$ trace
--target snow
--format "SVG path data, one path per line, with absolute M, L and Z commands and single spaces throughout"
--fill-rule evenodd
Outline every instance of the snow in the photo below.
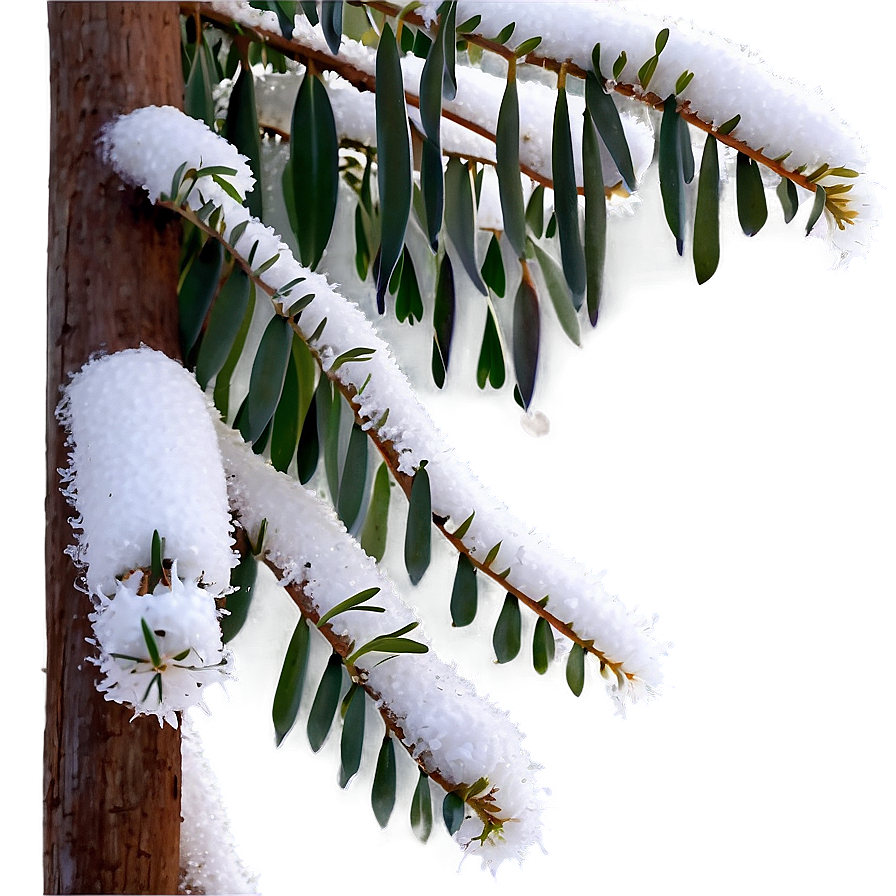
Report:
M 474 686 L 431 650 L 424 654 L 404 654 L 383 663 L 376 651 L 360 657 L 354 664 L 402 729 L 404 743 L 430 774 L 437 769 L 450 783 L 470 785 L 484 777 L 496 791 L 493 812 L 508 824 L 481 842 L 475 839 L 482 834 L 482 822 L 475 816 L 468 818 L 454 837 L 467 853 L 479 856 L 484 865 L 494 870 L 507 858 L 521 860 L 532 846 L 541 844 L 540 821 L 543 797 L 535 781 L 536 766 L 522 745 L 522 735 L 506 714 L 478 695 Z M 254 532 L 267 519 L 264 554 L 282 573 L 281 584 L 299 584 L 321 615 L 354 594 L 372 587 L 380 589 L 368 603 L 385 609 L 385 613 L 343 612 L 330 620 L 333 631 L 360 646 L 381 634 L 420 620 L 398 595 L 394 586 L 347 532 L 331 508 L 291 477 L 279 472 L 252 452 L 236 432 L 219 421 L 218 430 L 234 511 L 247 531 Z M 430 642 L 418 626 L 408 636 L 430 647 Z
M 400 472 L 412 476 L 423 460 L 429 463 L 433 513 L 448 519 L 453 530 L 472 514 L 474 518 L 462 541 L 473 557 L 481 560 L 500 542 L 493 569 L 507 572 L 505 581 L 537 601 L 549 595 L 549 613 L 568 625 L 583 639 L 592 639 L 605 658 L 619 665 L 625 676 L 606 685 L 614 700 L 637 699 L 654 693 L 663 680 L 659 661 L 668 646 L 653 636 L 654 619 L 628 609 L 605 589 L 600 578 L 588 568 L 561 555 L 543 535 L 525 525 L 478 480 L 466 462 L 459 458 L 423 408 L 388 348 L 359 308 L 332 288 L 326 278 L 301 266 L 278 236 L 220 190 L 219 203 L 224 212 L 222 227 L 225 241 L 237 226 L 248 222 L 233 249 L 245 258 L 254 245 L 258 261 L 278 254 L 278 261 L 261 274 L 261 280 L 274 292 L 300 276 L 302 293 L 314 293 L 314 298 L 304 310 L 296 327 L 306 342 L 326 320 L 322 333 L 312 344 L 324 371 L 343 386 L 356 392 L 355 404 L 364 429 L 375 429 L 377 438 L 394 448 Z M 122 116 L 106 130 L 110 148 L 120 159 L 128 152 L 119 148 L 131 141 L 130 116 Z M 133 154 L 135 169 L 119 172 L 132 183 L 148 182 L 152 167 L 155 178 L 151 190 L 167 177 L 152 164 L 142 165 L 138 154 Z M 361 346 L 371 349 L 373 354 L 364 363 L 348 363 L 331 372 L 334 361 L 343 353 Z M 221 138 L 222 158 L 229 156 L 233 149 Z M 187 136 L 192 133 L 193 121 L 189 120 Z

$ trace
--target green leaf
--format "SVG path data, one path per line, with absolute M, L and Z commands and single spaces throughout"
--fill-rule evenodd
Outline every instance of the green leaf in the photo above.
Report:
M 422 320 L 424 310 L 415 268 L 413 260 L 406 245 L 403 251 L 403 258 L 396 270 L 400 267 L 401 272 L 396 295 L 395 306 L 396 319 L 400 322 L 408 321 L 412 325 L 416 322 Z
M 376 349 L 367 347 L 357 347 L 348 350 L 339 355 L 332 363 L 329 369 L 329 373 L 334 373 L 342 367 L 345 363 L 354 362 L 361 362 L 368 361 Z
M 519 59 L 527 55 L 538 47 L 542 41 L 542 36 L 534 36 L 520 43 L 514 50 L 514 55 Z
M 444 384 L 449 363 L 455 316 L 455 288 L 452 264 L 447 253 L 442 258 L 437 281 L 433 315 L 434 334 L 431 367 L 434 382 L 441 389 Z
M 442 808 L 442 817 L 449 835 L 453 836 L 459 829 L 464 820 L 465 810 L 465 805 L 462 797 L 455 790 L 447 793 L 443 801 Z
M 291 352 L 293 333 L 285 319 L 275 315 L 267 325 L 258 347 L 250 376 L 249 391 L 246 400 L 245 420 L 241 432 L 247 442 L 255 442 L 270 422 L 280 399 Z
M 336 616 L 344 612 L 354 609 L 374 609 L 378 612 L 384 612 L 383 608 L 367 608 L 359 606 L 381 591 L 379 587 L 373 587 L 361 591 L 351 596 L 333 607 L 320 617 L 316 627 L 319 629 Z
M 374 480 L 372 496 L 361 537 L 361 547 L 366 553 L 377 561 L 381 561 L 385 552 L 388 528 L 388 515 L 390 499 L 390 483 L 388 467 L 385 463 L 381 463 Z
M 438 38 L 438 42 L 443 44 L 443 52 L 444 62 L 442 91 L 446 99 L 452 102 L 455 98 L 457 90 L 456 69 L 456 0 L 451 0 L 443 9 Z
M 456 31 L 461 34 L 466 34 L 475 31 L 481 21 L 482 16 L 478 14 L 471 17 L 456 27 Z
M 440 134 L 442 106 L 442 89 L 445 64 L 445 44 L 441 34 L 429 51 L 420 77 L 419 100 L 420 118 L 425 136 L 420 166 L 421 188 L 425 212 L 425 230 L 432 249 L 436 252 L 442 221 L 444 202 L 444 186 Z
M 525 213 L 526 223 L 536 238 L 541 238 L 544 231 L 544 185 L 538 184 L 533 190 L 529 198 Z
M 480 389 L 484 389 L 487 381 L 493 388 L 500 389 L 504 382 L 506 373 L 502 347 L 494 316 L 490 307 L 488 306 L 482 343 L 477 365 L 477 384 Z
M 405 565 L 412 584 L 417 585 L 429 566 L 431 554 L 431 533 L 432 517 L 430 481 L 423 462 L 417 470 L 413 478 L 410 492 L 404 550 Z
M 790 223 L 796 215 L 799 205 L 799 198 L 796 186 L 792 181 L 787 178 L 782 176 L 777 188 L 776 193 L 780 201 L 783 211 L 785 223 Z
M 659 57 L 668 39 L 670 33 L 668 28 L 663 28 L 657 36 L 655 43 L 655 55 L 648 59 L 639 70 L 638 75 L 642 88 L 646 91 L 657 67 Z
M 606 253 L 606 222 L 607 218 L 603 171 L 597 134 L 591 117 L 586 112 L 583 123 L 583 183 L 585 195 L 585 214 L 584 243 L 586 266 L 586 296 L 589 321 L 593 327 L 597 323 L 603 286 L 603 276 Z
M 740 122 L 741 116 L 738 114 L 736 115 L 719 126 L 717 130 L 720 135 L 729 135 Z
M 338 55 L 342 34 L 343 0 L 325 0 L 320 6 L 320 22 L 326 42 L 330 50 L 334 55 Z
M 330 657 L 316 692 L 307 723 L 307 734 L 312 750 L 316 753 L 327 738 L 338 707 L 343 677 L 343 659 L 334 651 Z
M 743 232 L 748 236 L 753 236 L 760 231 L 767 219 L 767 208 L 763 184 L 758 163 L 743 153 L 738 152 L 736 167 L 736 191 L 738 218 Z
M 247 193 L 245 203 L 251 214 L 259 219 L 263 217 L 262 206 L 263 185 L 261 170 L 261 145 L 254 87 L 254 80 L 251 69 L 241 65 L 239 71 L 239 75 L 232 89 L 223 134 L 226 139 L 236 147 L 239 152 L 248 157 L 250 167 L 256 181 L 254 188 Z
M 532 246 L 550 298 L 561 327 L 569 339 L 576 345 L 581 345 L 579 323 L 570 293 L 560 265 L 539 245 L 533 241 Z M 601 187 L 601 197 L 603 192 Z
M 673 93 L 665 101 L 662 115 L 659 148 L 659 167 L 661 194 L 667 223 L 676 241 L 676 247 L 679 255 L 683 254 L 685 227 L 685 209 L 684 176 L 681 152 L 681 140 L 679 130 L 679 117 L 676 110 L 676 99 Z
M 462 539 L 469 529 L 469 528 L 472 523 L 475 516 L 475 511 L 473 511 L 452 534 L 456 539 Z
M 316 469 L 319 457 L 319 439 L 316 397 L 312 397 L 306 413 L 297 449 L 297 475 L 300 482 L 305 485 L 312 477 Z
M 254 592 L 257 575 L 258 562 L 255 556 L 250 552 L 242 556 L 237 566 L 231 571 L 230 580 L 230 587 L 236 589 L 226 596 L 227 615 L 223 616 L 220 621 L 223 642 L 228 643 L 239 633 L 246 621 Z
M 627 56 L 624 50 L 619 55 L 614 63 L 612 71 L 614 80 L 618 80 L 627 62 Z
M 515 22 L 511 22 L 503 28 L 493 40 L 496 44 L 502 45 L 507 42 L 515 29 Z
M 253 0 L 248 5 L 258 9 L 273 11 L 277 16 L 279 26 L 283 35 L 287 40 L 291 40 L 294 28 L 293 23 L 295 11 L 295 2 L 277 2 L 277 0 Z
M 513 358 L 518 387 L 524 408 L 528 409 L 534 390 L 537 372 L 540 335 L 540 325 L 537 293 L 530 279 L 524 276 L 520 283 L 514 303 L 513 330 Z
M 515 253 L 522 259 L 525 254 L 525 229 L 526 219 L 519 165 L 519 116 L 518 93 L 515 77 L 515 65 L 512 61 L 510 74 L 500 106 L 496 131 L 496 168 L 499 184 L 499 195 L 502 211 L 504 231 Z
M 428 646 L 412 639 L 395 636 L 381 636 L 370 641 L 357 650 L 347 658 L 346 662 L 353 665 L 360 657 L 373 652 L 378 652 L 398 654 L 404 653 L 417 654 L 426 654 L 429 650 Z
M 504 297 L 506 286 L 506 277 L 500 245 L 496 235 L 492 234 L 481 271 L 482 277 L 490 290 L 500 297 Z
M 366 694 L 357 684 L 353 683 L 343 703 L 344 708 L 343 723 L 340 750 L 341 762 L 338 781 L 340 787 L 345 788 L 350 780 L 359 770 L 363 748 L 365 721 Z
M 577 643 L 573 645 L 567 660 L 566 671 L 566 679 L 571 691 L 578 697 L 583 692 L 585 669 L 584 663 L 585 657 L 585 650 L 583 646 Z
M 518 655 L 521 645 L 521 617 L 518 599 L 513 594 L 507 593 L 503 606 L 493 633 L 493 645 L 498 663 L 502 664 L 511 661 Z
M 141 618 L 141 627 L 145 644 L 147 648 L 151 663 L 154 668 L 158 669 L 161 664 L 161 656 L 155 636 L 144 618 Z
M 300 705 L 309 654 L 309 626 L 302 616 L 297 624 L 286 651 L 273 701 L 272 716 L 275 731 L 276 745 L 280 745 L 295 723 Z
M 387 731 L 378 754 L 371 794 L 371 803 L 375 817 L 381 828 L 385 828 L 393 811 L 396 794 L 396 771 L 394 747 L 392 738 Z
M 533 666 L 538 674 L 545 674 L 553 659 L 555 651 L 555 642 L 550 625 L 544 617 L 538 617 L 535 625 L 532 648 Z
M 490 567 L 498 555 L 502 542 L 503 541 L 499 541 L 489 550 L 484 560 L 482 565 L 486 568 Z
M 688 124 L 680 115 L 677 115 L 680 145 L 680 152 L 682 163 L 683 178 L 685 183 L 689 184 L 693 181 L 695 173 L 695 162 Z
M 315 395 L 317 400 L 318 420 L 318 433 L 323 452 L 327 488 L 334 506 L 338 503 L 338 498 L 340 479 L 340 433 L 342 416 L 340 395 L 328 378 L 322 374 Z
M 704 146 L 699 179 L 695 215 L 693 249 L 694 268 L 698 284 L 702 284 L 712 277 L 718 266 L 720 255 L 719 216 L 720 178 L 719 174 L 718 141 L 708 133 Z
M 299 6 L 300 6 L 302 12 L 308 20 L 310 25 L 314 26 L 318 24 L 319 20 L 317 9 L 317 3 L 313 0 L 300 0 Z
M 229 402 L 230 382 L 236 366 L 242 355 L 243 348 L 247 337 L 253 314 L 255 302 L 255 287 L 249 280 L 249 301 L 234 342 L 226 361 L 216 376 L 213 395 L 214 404 L 223 418 L 227 419 L 229 412 Z
M 681 74 L 676 82 L 674 93 L 679 96 L 685 90 L 692 80 L 694 76 L 694 72 L 685 71 Z
M 366 492 L 368 459 L 368 442 L 366 434 L 357 423 L 353 423 L 343 466 L 339 489 L 337 512 L 347 529 L 351 532 L 359 516 Z
M 808 237 L 824 210 L 826 201 L 826 193 L 824 188 L 819 185 L 816 185 L 815 197 L 808 221 L 806 227 L 806 234 Z
M 301 428 L 299 397 L 299 374 L 296 364 L 295 353 L 291 351 L 288 358 L 282 393 L 273 417 L 270 444 L 270 456 L 272 465 L 279 471 L 286 472 L 296 452 Z
M 306 71 L 296 98 L 292 116 L 289 159 L 287 163 L 292 189 L 292 200 L 297 211 L 294 229 L 302 262 L 308 267 L 316 268 L 328 243 L 334 222 L 338 192 L 339 170 L 338 138 L 332 109 L 327 91 L 322 79 Z M 325 3 L 324 8 L 335 4 Z
M 210 238 L 205 243 L 190 265 L 182 279 L 178 293 L 179 323 L 179 331 L 182 354 L 188 358 L 199 338 L 201 330 L 217 290 L 225 252 L 219 240 Z
M 474 286 L 484 295 L 488 295 L 488 290 L 480 274 L 475 245 L 477 231 L 472 182 L 469 168 L 458 157 L 452 157 L 448 163 L 445 175 L 445 218 L 447 230 L 454 246 L 460 256 L 462 264 Z
M 433 821 L 431 792 L 428 777 L 421 768 L 419 772 L 418 781 L 412 799 L 410 810 L 410 821 L 412 830 L 419 840 L 425 844 L 431 834 Z
M 363 281 L 366 280 L 371 258 L 370 248 L 368 243 L 363 219 L 364 213 L 363 207 L 359 203 L 355 208 L 355 231 L 356 248 L 355 259 L 356 269 L 359 279 Z
M 457 566 L 450 603 L 450 609 L 453 627 L 463 627 L 469 625 L 474 619 L 477 611 L 478 595 L 478 589 L 476 571 L 467 555 L 459 552 Z
M 184 109 L 187 115 L 204 122 L 210 128 L 214 129 L 214 102 L 212 96 L 212 79 L 210 71 L 211 66 L 207 46 L 200 31 L 198 40 L 193 56 L 190 71 L 186 80 L 184 98 Z
M 637 187 L 631 155 L 618 110 L 612 96 L 606 92 L 596 73 L 600 70 L 596 67 L 594 72 L 588 72 L 585 85 L 587 110 L 598 131 L 628 190 L 633 193 Z M 599 53 L 599 43 L 595 48 L 595 53 Z
M 199 349 L 195 371 L 200 387 L 204 390 L 212 378 L 217 375 L 225 363 L 235 342 L 245 317 L 249 302 L 250 282 L 242 268 L 235 267 L 223 285 L 209 315 L 208 324 Z
M 402 75 L 397 45 L 390 25 L 385 23 L 381 34 L 376 61 L 376 120 L 378 163 L 378 183 L 381 208 L 381 245 L 377 284 L 377 306 L 381 315 L 385 310 L 385 296 L 390 277 L 402 253 L 412 196 L 410 145 Z
M 164 541 L 160 536 L 158 530 L 154 530 L 151 542 L 151 557 L 149 587 L 149 592 L 152 593 L 157 585 L 162 579 L 164 568 Z
M 552 146 L 552 171 L 554 190 L 554 205 L 560 243 L 563 272 L 571 293 L 574 308 L 580 308 L 585 296 L 586 284 L 585 260 L 579 224 L 579 207 L 566 90 L 558 88 L 553 123 Z

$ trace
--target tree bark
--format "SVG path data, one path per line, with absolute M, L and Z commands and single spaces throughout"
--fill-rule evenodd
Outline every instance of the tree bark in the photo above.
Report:
M 96 144 L 101 127 L 115 116 L 147 104 L 182 106 L 183 87 L 177 3 L 101 3 L 55 2 L 48 4 L 51 62 L 51 135 L 48 269 L 48 339 L 46 548 L 48 653 L 45 749 L 44 870 L 46 893 L 175 893 L 178 885 L 180 809 L 180 733 L 147 717 L 133 721 L 127 707 L 105 701 L 95 688 L 96 668 L 88 662 L 91 601 L 75 584 L 79 573 L 63 550 L 74 540 L 67 518 L 73 513 L 60 494 L 57 468 L 67 466 L 64 436 L 54 417 L 60 386 L 96 351 L 112 352 L 144 343 L 178 357 L 177 319 L 178 226 L 166 216 L 155 213 L 138 190 L 125 188 L 100 158 Z

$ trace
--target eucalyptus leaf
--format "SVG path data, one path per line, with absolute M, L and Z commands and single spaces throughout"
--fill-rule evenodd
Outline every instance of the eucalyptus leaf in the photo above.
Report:
M 295 723 L 300 705 L 309 654 L 309 628 L 304 618 L 300 618 L 292 636 L 285 655 L 273 701 L 272 714 L 277 747 L 280 745 Z
M 402 253 L 412 198 L 410 144 L 402 74 L 397 46 L 390 24 L 384 23 L 376 58 L 376 123 L 378 162 L 378 183 L 381 208 L 381 244 L 377 282 L 377 306 L 380 313 L 385 312 L 385 294 L 392 272 Z
M 312 750 L 318 752 L 328 735 L 339 704 L 343 675 L 343 659 L 334 651 L 330 657 L 319 684 L 307 721 L 307 734 Z
M 715 137 L 708 133 L 704 146 L 699 178 L 695 215 L 693 249 L 693 260 L 697 283 L 702 284 L 712 277 L 718 266 L 720 255 L 720 237 L 719 208 L 720 182 L 718 150 L 718 143 Z
M 423 770 L 419 768 L 419 778 L 412 799 L 410 810 L 410 822 L 412 830 L 419 840 L 424 843 L 428 840 L 432 830 L 433 820 L 431 791 L 428 777 Z
M 442 808 L 442 818 L 449 835 L 453 836 L 459 829 L 464 820 L 465 810 L 465 805 L 462 797 L 455 790 L 447 793 L 443 801 Z
M 396 794 L 396 770 L 394 746 L 393 739 L 387 731 L 378 754 L 371 794 L 371 803 L 375 817 L 381 828 L 385 828 L 393 811 Z
M 412 584 L 417 585 L 429 566 L 431 554 L 431 534 L 432 518 L 430 481 L 425 467 L 422 463 L 414 475 L 410 492 L 404 550 L 405 565 Z
M 450 609 L 453 627 L 463 627 L 472 623 L 477 612 L 478 590 L 476 571 L 467 555 L 459 552 L 457 567 L 451 596 Z
M 738 217 L 742 229 L 745 235 L 754 236 L 764 225 L 767 219 L 767 208 L 763 184 L 758 163 L 745 154 L 738 151 L 736 166 L 736 193 Z
M 498 664 L 507 663 L 514 659 L 519 653 L 521 645 L 521 617 L 518 598 L 509 592 L 506 597 L 493 634 L 493 645 Z
M 567 95 L 564 88 L 558 89 L 553 122 L 552 143 L 552 174 L 554 190 L 554 206 L 560 243 L 563 272 L 571 294 L 574 308 L 580 308 L 585 296 L 586 285 L 585 258 L 581 240 L 578 197 L 569 119 Z
M 464 268 L 476 289 L 484 295 L 488 295 L 488 290 L 480 274 L 476 253 L 476 239 L 477 231 L 472 182 L 469 168 L 458 157 L 452 157 L 448 163 L 445 175 L 445 221 L 448 233 L 459 255 Z

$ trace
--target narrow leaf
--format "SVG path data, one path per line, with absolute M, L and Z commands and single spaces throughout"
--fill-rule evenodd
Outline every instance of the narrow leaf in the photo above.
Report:
M 420 165 L 421 189 L 425 212 L 425 228 L 432 250 L 436 251 L 441 228 L 444 205 L 444 177 L 440 133 L 442 105 L 442 91 L 445 57 L 445 44 L 440 33 L 427 55 L 420 78 L 419 100 L 420 116 L 425 138 Z
M 695 174 L 695 162 L 688 124 L 679 114 L 677 117 L 678 124 L 683 177 L 685 183 L 689 184 L 693 181 Z
M 476 571 L 467 555 L 459 552 L 457 568 L 452 591 L 450 606 L 452 625 L 456 627 L 463 627 L 469 625 L 474 619 L 477 611 L 478 595 L 478 589 Z
M 498 663 L 502 664 L 511 661 L 518 655 L 521 645 L 521 617 L 518 598 L 508 592 L 506 597 L 493 634 L 493 645 Z
M 374 814 L 381 828 L 385 828 L 393 811 L 396 794 L 396 771 L 394 747 L 392 736 L 387 732 L 382 743 L 377 760 L 371 794 L 371 802 Z
M 533 241 L 532 246 L 550 298 L 561 327 L 569 339 L 576 345 L 581 345 L 579 322 L 576 314 L 576 310 L 560 265 L 539 245 Z M 601 186 L 601 198 L 604 191 Z
M 208 325 L 199 349 L 195 373 L 200 386 L 204 391 L 210 381 L 223 367 L 233 347 L 245 316 L 249 301 L 250 287 L 248 276 L 241 267 L 235 267 L 222 287 L 209 315 Z
M 410 821 L 412 830 L 419 840 L 424 843 L 428 840 L 432 830 L 433 819 L 432 812 L 432 800 L 430 786 L 428 777 L 423 770 L 419 768 L 419 778 L 412 799 L 410 810 Z
M 351 596 L 333 607 L 322 616 L 320 618 L 316 626 L 319 630 L 334 617 L 352 609 L 355 609 L 381 591 L 379 587 L 373 587 L 361 591 Z
M 719 199 L 720 183 L 717 139 L 708 134 L 704 146 L 699 178 L 694 227 L 693 254 L 694 268 L 698 284 L 702 284 L 712 277 L 718 266 L 720 255 L 719 216 Z
M 405 565 L 412 584 L 417 585 L 429 566 L 431 553 L 431 532 L 432 518 L 430 482 L 425 466 L 421 464 L 414 476 L 410 492 L 404 551 Z
M 388 516 L 390 500 L 390 481 L 387 463 L 383 462 L 377 471 L 374 481 L 372 495 L 361 536 L 361 547 L 370 556 L 379 562 L 383 558 L 386 546 L 388 529 Z
M 499 110 L 496 132 L 496 168 L 499 184 L 499 192 L 505 233 L 515 253 L 521 258 L 525 256 L 525 214 L 519 164 L 519 117 L 518 94 L 515 76 L 515 64 L 511 61 L 511 73 L 514 77 L 509 77 Z
M 366 693 L 358 685 L 353 683 L 346 697 L 346 706 L 344 714 L 340 750 L 341 761 L 338 782 L 340 787 L 345 788 L 350 780 L 359 770 L 362 755 L 364 738 Z
M 758 163 L 745 154 L 738 151 L 736 167 L 736 193 L 738 217 L 743 232 L 748 236 L 753 236 L 760 231 L 767 219 L 767 208 L 763 184 Z
M 285 319 L 275 315 L 268 324 L 262 336 L 255 358 L 250 377 L 249 391 L 246 399 L 245 418 L 241 433 L 246 441 L 255 442 L 270 422 L 280 399 L 290 355 L 293 333 Z
M 212 78 L 210 70 L 210 62 L 206 44 L 200 30 L 197 43 L 193 55 L 190 71 L 186 81 L 184 93 L 184 110 L 190 117 L 203 121 L 210 128 L 214 129 L 214 102 L 212 96 Z
M 618 110 L 612 96 L 607 93 L 595 73 L 589 73 L 586 78 L 586 106 L 589 114 L 596 127 L 628 190 L 633 193 L 637 187 L 630 150 L 625 135 Z
M 513 358 L 518 387 L 525 409 L 531 402 L 537 373 L 540 336 L 540 324 L 537 294 L 529 276 L 524 276 L 520 283 L 514 303 L 513 330 Z
M 249 280 L 249 298 L 247 307 L 232 347 L 224 364 L 216 376 L 213 395 L 214 404 L 223 418 L 227 419 L 229 415 L 230 382 L 234 371 L 241 356 L 251 323 L 255 302 L 255 287 Z
M 462 797 L 455 790 L 447 793 L 443 801 L 442 808 L 442 817 L 449 835 L 453 836 L 459 829 L 464 820 L 465 810 L 465 805 Z
M 158 668 L 161 664 L 161 656 L 155 636 L 144 618 L 141 618 L 141 627 L 147 649 L 153 668 Z
M 443 44 L 443 78 L 442 91 L 446 99 L 453 102 L 457 92 L 456 65 L 456 0 L 451 0 L 444 9 L 438 37 L 438 42 Z
M 584 243 L 586 266 L 586 296 L 589 321 L 593 327 L 597 323 L 603 286 L 603 276 L 606 253 L 606 223 L 607 217 L 601 156 L 595 127 L 590 116 L 585 114 L 583 124 L 583 183 L 585 195 L 585 214 Z
M 307 667 L 309 651 L 309 627 L 304 618 L 300 618 L 289 643 L 281 670 L 273 702 L 272 715 L 277 746 L 280 745 L 293 726 L 298 714 Z
M 488 295 L 488 290 L 481 277 L 477 260 L 475 245 L 477 230 L 471 177 L 469 169 L 458 157 L 452 157 L 448 163 L 445 175 L 445 220 L 448 233 L 461 259 L 462 264 L 474 286 L 484 295 Z
M 813 205 L 806 227 L 806 234 L 808 237 L 824 210 L 826 201 L 826 193 L 823 187 L 816 185 L 815 197 Z
M 782 207 L 785 223 L 790 223 L 796 215 L 799 205 L 799 199 L 796 185 L 788 178 L 782 177 L 776 191 Z
M 316 399 L 313 395 L 305 415 L 297 450 L 297 475 L 300 482 L 305 485 L 314 474 L 319 458 L 319 437 Z
M 272 465 L 279 471 L 285 472 L 295 455 L 299 438 L 301 425 L 299 399 L 299 373 L 296 365 L 295 354 L 292 350 L 289 355 L 282 393 L 273 417 L 270 444 L 270 456 Z
M 236 567 L 231 571 L 230 580 L 230 585 L 233 591 L 226 596 L 226 605 L 227 615 L 223 616 L 220 621 L 223 642 L 228 643 L 239 633 L 246 621 L 253 596 L 257 573 L 258 562 L 255 556 L 250 552 L 242 557 Z
M 484 389 L 487 382 L 494 388 L 501 388 L 505 380 L 506 373 L 502 347 L 494 316 L 490 307 L 487 311 L 482 343 L 477 365 L 477 383 L 480 389 Z
M 500 245 L 496 235 L 492 234 L 481 271 L 482 277 L 490 290 L 500 297 L 504 297 L 506 286 L 506 277 Z
M 475 516 L 475 511 L 473 511 L 452 534 L 458 539 L 462 539 L 469 529 L 469 528 L 472 523 Z
M 353 423 L 343 466 L 339 489 L 337 512 L 347 529 L 351 532 L 359 516 L 366 492 L 368 460 L 368 440 L 366 434 L 357 423 Z
M 343 5 L 343 0 L 325 0 L 320 6 L 320 23 L 326 41 L 331 53 L 338 56 L 342 35 Z
M 667 223 L 676 241 L 676 247 L 679 255 L 683 254 L 685 227 L 685 210 L 684 173 L 682 168 L 681 141 L 679 130 L 679 117 L 676 110 L 676 99 L 673 93 L 665 100 L 661 123 L 659 150 L 659 167 L 661 194 Z
M 534 632 L 532 650 L 534 668 L 538 674 L 545 674 L 553 659 L 555 651 L 555 642 L 550 625 L 545 618 L 539 617 L 536 622 Z
M 529 198 L 525 213 L 526 223 L 536 239 L 541 237 L 544 231 L 544 185 L 538 184 L 533 190 Z
M 239 70 L 239 75 L 232 89 L 223 134 L 226 139 L 236 147 L 238 151 L 247 157 L 256 182 L 254 188 L 247 193 L 245 203 L 253 217 L 262 218 L 262 199 L 263 191 L 261 165 L 261 145 L 252 69 L 242 64 Z
M 566 671 L 566 677 L 567 683 L 571 690 L 576 696 L 580 696 L 583 690 L 585 669 L 584 665 L 585 655 L 585 651 L 581 644 L 576 643 L 572 647 L 567 660 Z
M 224 251 L 220 240 L 209 238 L 204 244 L 184 275 L 178 292 L 179 332 L 182 352 L 185 358 L 189 356 L 199 338 L 201 330 L 216 292 L 223 263 Z
M 453 268 L 447 252 L 442 258 L 436 288 L 433 315 L 434 335 L 431 368 L 434 381 L 439 388 L 443 388 L 449 363 L 455 316 L 455 290 Z
M 316 753 L 326 740 L 338 707 L 343 677 L 343 664 L 340 656 L 334 651 L 330 657 L 316 692 L 307 723 L 307 734 L 312 750 Z

